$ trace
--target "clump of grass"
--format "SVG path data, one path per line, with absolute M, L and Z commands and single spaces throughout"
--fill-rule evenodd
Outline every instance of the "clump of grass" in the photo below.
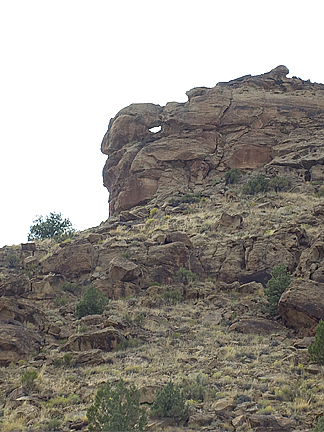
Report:
M 167 291 L 163 292 L 161 296 L 161 297 L 166 303 L 175 304 L 182 301 L 183 300 L 183 296 L 180 290 L 179 289 L 175 289 L 177 290 Z
M 62 396 L 58 396 L 54 398 L 47 401 L 45 405 L 49 408 L 58 407 L 64 407 L 72 405 L 79 404 L 80 402 L 80 397 L 74 393 L 70 393 L 67 397 L 63 395 Z
M 128 348 L 135 348 L 139 346 L 143 343 L 140 339 L 136 338 L 129 338 L 131 339 L 126 339 L 122 341 L 118 344 L 116 346 L 114 349 L 114 351 L 122 351 L 127 349 Z

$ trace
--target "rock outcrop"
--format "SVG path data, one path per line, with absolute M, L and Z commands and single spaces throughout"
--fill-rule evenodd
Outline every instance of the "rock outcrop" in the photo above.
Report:
M 143 204 L 156 195 L 163 202 L 166 197 L 194 190 L 198 187 L 208 185 L 217 177 L 222 177 L 229 168 L 238 168 L 246 172 L 264 167 L 269 175 L 288 173 L 290 177 L 301 177 L 307 180 L 323 180 L 324 143 L 324 85 L 302 80 L 296 77 L 287 78 L 288 70 L 285 66 L 280 66 L 267 73 L 257 76 L 248 75 L 226 83 L 219 83 L 213 88 L 195 88 L 187 92 L 188 99 L 186 103 L 169 102 L 165 107 L 152 104 L 133 104 L 123 109 L 111 120 L 101 148 L 108 158 L 103 171 L 104 184 L 110 192 L 110 215 Z M 162 129 L 155 134 L 151 129 L 158 126 Z

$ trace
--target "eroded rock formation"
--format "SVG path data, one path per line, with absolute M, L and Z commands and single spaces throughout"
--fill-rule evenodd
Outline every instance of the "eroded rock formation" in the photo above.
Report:
M 169 102 L 165 107 L 152 104 L 133 104 L 123 109 L 111 120 L 101 148 L 108 158 L 103 171 L 104 184 L 110 192 L 110 214 L 131 208 L 157 196 L 161 201 L 175 193 L 193 191 L 197 187 L 207 185 L 218 176 L 222 177 L 229 168 L 238 168 L 244 171 L 254 170 L 263 167 L 269 175 L 289 173 L 290 177 L 301 177 L 318 181 L 324 179 L 324 127 L 324 85 L 304 81 L 297 77 L 287 78 L 288 70 L 285 66 L 279 66 L 270 72 L 257 76 L 248 75 L 226 83 L 219 83 L 213 88 L 195 88 L 187 92 L 188 99 L 186 103 Z M 156 134 L 149 129 L 158 126 L 162 128 Z

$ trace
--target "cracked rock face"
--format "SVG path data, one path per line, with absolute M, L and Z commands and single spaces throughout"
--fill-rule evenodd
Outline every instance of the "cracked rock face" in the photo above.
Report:
M 104 184 L 110 193 L 110 214 L 143 204 L 156 195 L 163 200 L 175 193 L 188 193 L 198 186 L 205 186 L 217 177 L 222 177 L 231 167 L 247 171 L 263 168 L 268 174 L 304 175 L 308 181 L 313 175 L 317 177 L 324 160 L 324 85 L 308 82 L 295 77 L 287 79 L 288 69 L 284 66 L 279 66 L 270 72 L 257 76 L 245 76 L 226 83 L 219 83 L 213 88 L 195 88 L 187 92 L 188 99 L 186 103 L 169 102 L 165 107 L 152 104 L 133 104 L 123 109 L 111 120 L 101 148 L 108 158 L 103 171 Z M 160 126 L 160 130 L 155 133 L 150 129 Z

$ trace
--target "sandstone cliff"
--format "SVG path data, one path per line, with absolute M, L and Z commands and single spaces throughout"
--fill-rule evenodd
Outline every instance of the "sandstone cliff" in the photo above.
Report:
M 187 92 L 188 99 L 186 103 L 169 102 L 165 107 L 151 104 L 133 104 L 123 109 L 111 120 L 101 148 L 108 158 L 103 171 L 104 184 L 110 193 L 110 215 L 145 203 L 155 195 L 160 202 L 178 192 L 185 193 L 210 184 L 215 177 L 222 176 L 230 168 L 238 168 L 246 172 L 261 168 L 269 175 L 283 175 L 288 173 L 291 178 L 311 180 L 324 180 L 324 85 L 301 80 L 295 77 L 287 79 L 288 69 L 284 66 L 279 66 L 270 72 L 257 76 L 248 75 L 226 83 L 219 83 L 213 88 L 195 88 Z M 154 133 L 149 129 L 161 126 L 160 132 Z

